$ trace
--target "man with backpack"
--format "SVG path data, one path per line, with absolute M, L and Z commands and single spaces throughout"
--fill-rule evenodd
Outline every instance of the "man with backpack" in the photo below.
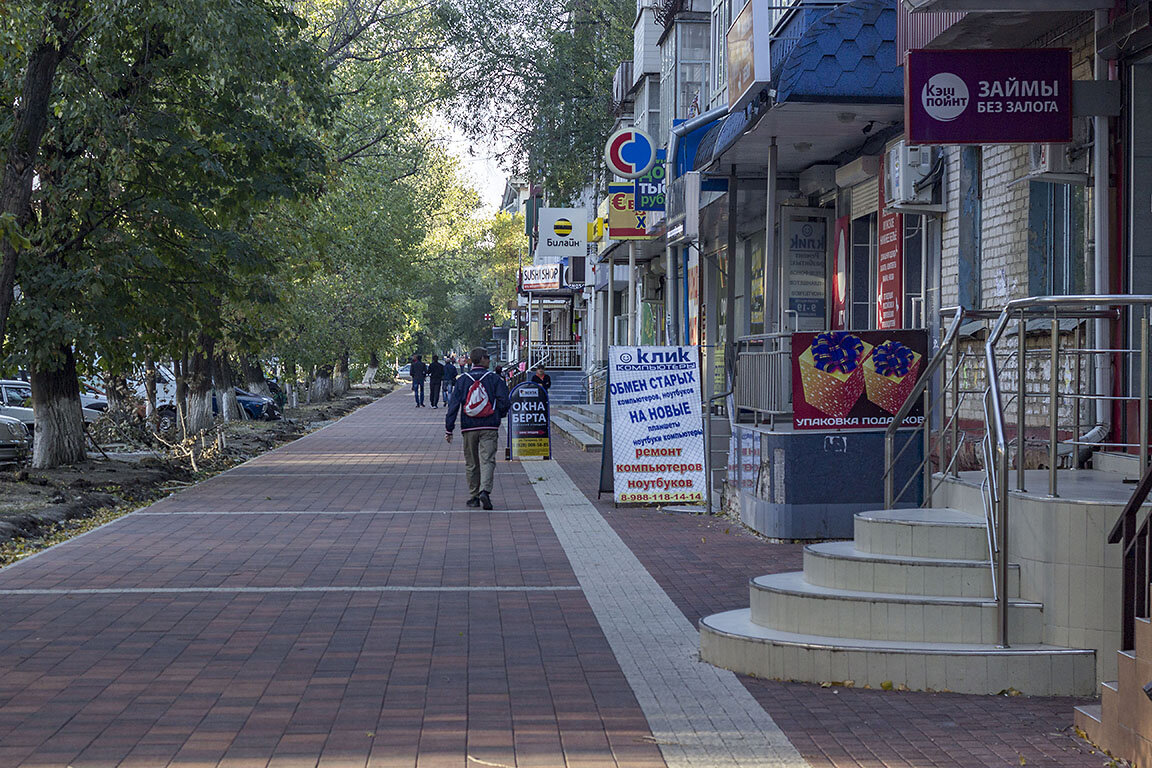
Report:
M 481 507 L 486 510 L 492 510 L 490 495 L 492 489 L 501 420 L 508 412 L 511 406 L 508 389 L 502 378 L 487 369 L 491 361 L 488 353 L 482 346 L 471 350 L 472 369 L 459 375 L 447 407 L 445 441 L 451 443 L 457 415 L 459 410 L 470 499 L 465 503 L 470 508 Z

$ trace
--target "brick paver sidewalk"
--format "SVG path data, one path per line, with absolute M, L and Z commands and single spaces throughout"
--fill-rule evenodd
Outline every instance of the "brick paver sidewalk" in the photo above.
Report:
M 410 393 L 402 390 L 316 433 L 0 573 L 0 767 L 371 768 L 386 766 L 492 766 L 833 765 L 1020 765 L 1100 765 L 1066 733 L 1071 701 L 825 690 L 808 686 L 736 679 L 690 659 L 691 625 L 700 615 L 747 604 L 747 576 L 799 566 L 798 547 L 765 544 L 718 521 L 591 506 L 598 459 L 557 443 L 558 462 L 543 466 L 499 462 L 493 513 L 467 509 L 459 443 L 443 443 L 441 410 L 413 408 Z

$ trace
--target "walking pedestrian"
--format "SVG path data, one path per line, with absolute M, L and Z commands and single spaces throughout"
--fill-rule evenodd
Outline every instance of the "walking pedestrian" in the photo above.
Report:
M 551 388 L 551 377 L 546 373 L 544 364 L 537 364 L 534 370 L 534 374 L 530 381 L 544 387 L 546 390 Z
M 458 375 L 457 369 L 453 362 L 451 355 L 445 355 L 443 365 L 444 369 L 443 388 L 443 403 L 446 407 L 449 401 L 451 393 Z
M 421 355 L 417 354 L 413 356 L 410 368 L 410 373 L 416 406 L 417 408 L 424 407 L 424 382 L 427 371 L 427 367 L 421 359 Z
M 430 390 L 431 408 L 437 409 L 440 398 L 440 391 L 442 386 L 444 373 L 444 367 L 439 361 L 438 355 L 433 354 L 428 369 L 428 374 L 430 381 Z
M 493 509 L 490 497 L 493 485 L 498 439 L 501 421 L 510 409 L 509 391 L 501 377 L 489 370 L 490 358 L 484 347 L 476 347 L 471 352 L 472 369 L 458 376 L 445 416 L 446 442 L 451 443 L 457 416 L 459 412 L 470 498 L 466 503 L 469 508 Z

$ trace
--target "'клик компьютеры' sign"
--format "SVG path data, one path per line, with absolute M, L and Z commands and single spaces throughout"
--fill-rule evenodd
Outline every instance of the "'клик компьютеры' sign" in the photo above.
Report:
M 613 485 L 616 502 L 642 503 L 701 502 L 705 501 L 706 479 L 698 347 L 664 347 L 614 347 L 610 348 L 609 388 L 612 428 Z
M 1023 49 L 1019 50 L 914 50 L 906 53 L 905 126 L 908 144 L 934 144 L 1062 143 L 1072 141 L 1072 93 L 1071 52 L 1066 49 Z

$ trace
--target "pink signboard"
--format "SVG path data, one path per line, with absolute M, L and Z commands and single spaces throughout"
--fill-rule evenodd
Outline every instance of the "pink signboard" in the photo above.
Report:
M 1017 50 L 914 50 L 907 53 L 905 69 L 905 121 L 908 144 L 944 144 L 1062 143 L 1072 141 L 1072 91 L 1071 54 L 1068 49 L 1021 49 Z
M 879 181 L 880 195 L 879 234 L 877 266 L 877 328 L 882 329 L 893 329 L 903 327 L 903 310 L 901 305 L 903 288 L 903 214 L 885 210 L 885 170 L 882 164 Z

